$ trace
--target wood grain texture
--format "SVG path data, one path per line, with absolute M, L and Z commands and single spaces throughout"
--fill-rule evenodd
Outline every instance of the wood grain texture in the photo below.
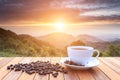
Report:
M 50 74 L 50 79 L 48 80 L 64 80 L 64 78 L 63 73 L 59 73 L 57 77 L 56 78 L 51 75 L 53 74 Z M 53 64 L 59 63 L 60 65 L 60 62 L 61 58 L 59 57 L 60 58 L 56 57 L 52 57 L 50 60 L 52 64 Z
M 59 73 L 58 77 L 56 78 L 55 78 L 51 75 L 43 75 L 43 76 L 36 73 L 31 75 L 24 73 L 26 72 L 17 71 L 19 72 L 11 71 L 6 69 L 8 65 L 12 64 L 23 63 L 28 63 L 32 61 L 38 61 L 36 60 L 47 61 L 52 61 L 50 62 L 54 64 L 56 63 L 60 63 L 60 60 L 65 57 L 23 57 L 25 58 L 21 57 L 13 57 L 9 58 L 5 57 L 0 57 L 0 80 L 119 80 L 120 78 L 120 57 L 104 57 L 98 58 L 100 62 L 100 63 L 101 64 L 96 67 L 86 70 L 73 70 L 69 68 L 68 68 L 63 65 L 68 71 L 68 74 Z
M 3 78 L 3 80 L 18 80 L 18 79 L 22 73 L 23 72 L 19 71 L 14 72 L 16 71 L 11 71 L 10 73 Z M 23 59 L 20 63 L 29 63 L 32 58 L 27 57 Z
M 7 71 L 7 66 L 9 66 L 11 64 L 16 64 L 22 60 L 24 58 L 16 57 L 18 58 L 13 58 L 7 65 L 3 66 L 0 70 L 0 80 L 1 80 L 10 72 L 12 71 L 8 70 Z
M 30 75 L 25 72 L 23 72 L 21 76 L 20 76 L 18 80 L 33 80 L 35 76 L 35 74 L 32 74 Z M 31 62 L 34 62 L 42 59 L 40 57 L 38 58 L 37 56 L 36 58 L 32 58 Z
M 14 58 L 4 58 L 0 60 L 0 68 L 1 68 L 13 59 Z
M 113 70 L 119 74 L 120 76 L 120 67 L 117 66 L 117 64 L 113 64 L 115 63 L 109 60 L 110 59 L 103 58 L 99 58 L 100 60 L 108 66 Z
M 118 60 L 114 58 L 104 58 L 106 59 L 110 62 L 117 67 L 120 67 L 120 60 Z
M 36 74 L 34 78 L 34 80 L 49 80 L 50 75 L 42 75 Z M 50 61 L 50 57 L 41 57 L 41 61 Z
M 114 80 L 119 80 L 120 79 L 120 75 L 118 74 L 108 66 L 106 65 L 108 64 L 106 64 L 102 62 L 101 62 L 99 66 L 98 66 L 101 70 L 102 71 L 111 79 Z
M 4 58 L 0 57 L 0 61 L 1 60 Z
M 92 75 L 88 70 L 81 70 L 77 71 L 78 70 L 74 71 L 78 74 L 80 80 L 89 80 L 87 79 L 91 80 L 95 80 L 95 79 Z
M 77 74 L 76 72 L 75 74 L 75 71 L 65 66 L 64 65 L 65 68 L 68 72 L 68 74 L 64 74 L 64 80 L 79 80 L 79 78 Z M 61 58 L 62 59 L 65 57 Z
M 64 74 L 64 76 L 65 80 L 79 80 L 79 78 L 77 74 L 76 72 L 75 74 L 75 71 L 69 68 L 65 68 L 68 70 L 68 74 Z
M 96 67 L 89 70 L 89 71 L 93 76 L 95 79 L 96 80 L 110 80 L 108 76 L 105 74 L 104 75 L 104 71 L 103 73 L 99 68 Z
M 113 57 L 116 59 L 120 61 L 120 57 Z

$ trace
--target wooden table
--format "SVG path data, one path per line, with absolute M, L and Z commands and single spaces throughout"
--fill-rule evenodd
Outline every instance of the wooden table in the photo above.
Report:
M 55 78 L 51 75 L 47 75 L 43 76 L 36 74 L 34 74 L 30 75 L 20 71 L 18 72 L 7 70 L 6 69 L 7 66 L 11 64 L 15 64 L 20 62 L 21 63 L 28 63 L 32 61 L 38 61 L 36 60 L 47 61 L 51 61 L 51 63 L 56 63 L 56 62 L 60 63 L 60 61 L 63 57 L 59 58 L 61 57 L 11 57 L 13 58 L 7 57 L 1 57 L 0 60 L 0 80 L 120 80 L 120 57 L 108 57 L 98 58 L 100 62 L 100 65 L 97 67 L 91 68 L 93 69 L 85 70 L 81 70 L 77 71 L 67 68 L 65 69 L 68 69 L 68 74 L 64 74 L 60 73 L 57 78 Z

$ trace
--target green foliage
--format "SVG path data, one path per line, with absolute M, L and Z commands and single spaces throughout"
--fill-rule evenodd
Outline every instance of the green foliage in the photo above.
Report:
M 39 40 L 31 36 L 27 35 L 18 35 L 8 30 L 3 30 L 5 29 L 0 28 L 0 56 L 10 57 L 13 56 L 38 56 L 42 57 L 51 56 L 49 57 L 54 56 L 67 56 L 67 48 L 69 45 L 67 46 L 62 50 L 55 47 L 46 42 Z M 70 44 L 70 46 L 84 46 L 86 45 L 91 46 L 101 51 L 100 56 L 102 57 L 115 56 L 119 56 L 120 58 L 120 44 L 118 46 L 118 44 L 120 41 L 108 42 L 99 42 L 89 43 L 85 43 L 79 40 L 75 41 Z M 95 54 L 93 56 L 97 55 L 96 54 L 96 51 Z
M 69 45 L 74 46 L 85 46 L 85 43 L 79 40 L 73 42 Z
M 39 40 L 31 36 L 27 35 L 18 35 L 8 30 L 8 31 L 1 28 L 0 29 L 0 51 L 2 52 L 0 56 L 9 56 L 9 54 L 12 56 L 20 55 L 23 56 L 45 56 L 43 57 L 48 56 L 61 56 L 59 53 L 59 49 L 58 49 L 55 47 L 46 42 Z M 11 55 L 12 54 L 14 55 Z
M 107 56 L 114 56 L 112 57 L 119 56 L 120 58 L 120 44 L 118 45 L 110 45 L 106 51 Z
M 0 56 L 3 57 L 14 57 L 12 56 L 17 57 L 21 57 L 22 55 L 15 54 L 8 52 L 0 52 Z

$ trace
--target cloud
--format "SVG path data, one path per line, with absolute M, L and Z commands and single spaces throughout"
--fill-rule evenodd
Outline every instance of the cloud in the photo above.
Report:
M 97 21 L 102 20 L 107 21 L 105 20 L 116 21 L 120 21 L 120 15 L 119 17 L 120 7 L 120 0 L 0 0 L 0 24 L 15 23 L 23 23 L 46 22 L 52 22 L 60 18 L 66 18 L 67 21 L 74 22 Z M 108 15 L 102 15 L 105 14 L 101 11 L 103 10 L 108 11 L 111 13 Z M 94 14 L 92 14 L 96 11 L 100 12 L 100 14 L 101 15 L 97 16 Z M 114 14 L 111 12 L 113 11 L 117 12 Z M 93 13 L 89 16 L 90 15 L 85 15 L 83 14 L 88 14 Z M 83 15 L 85 16 L 80 16 Z M 117 8 L 119 9 L 116 9 Z

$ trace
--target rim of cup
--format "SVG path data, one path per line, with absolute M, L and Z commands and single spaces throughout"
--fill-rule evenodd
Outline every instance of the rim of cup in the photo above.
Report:
M 67 49 L 72 49 L 72 50 L 76 50 L 71 48 L 83 48 L 87 50 L 93 50 L 94 48 L 89 46 L 69 46 L 69 47 L 67 47 Z M 76 49 L 77 50 L 77 49 Z M 81 50 L 82 50 L 82 49 Z M 84 50 L 83 50 L 84 51 Z

